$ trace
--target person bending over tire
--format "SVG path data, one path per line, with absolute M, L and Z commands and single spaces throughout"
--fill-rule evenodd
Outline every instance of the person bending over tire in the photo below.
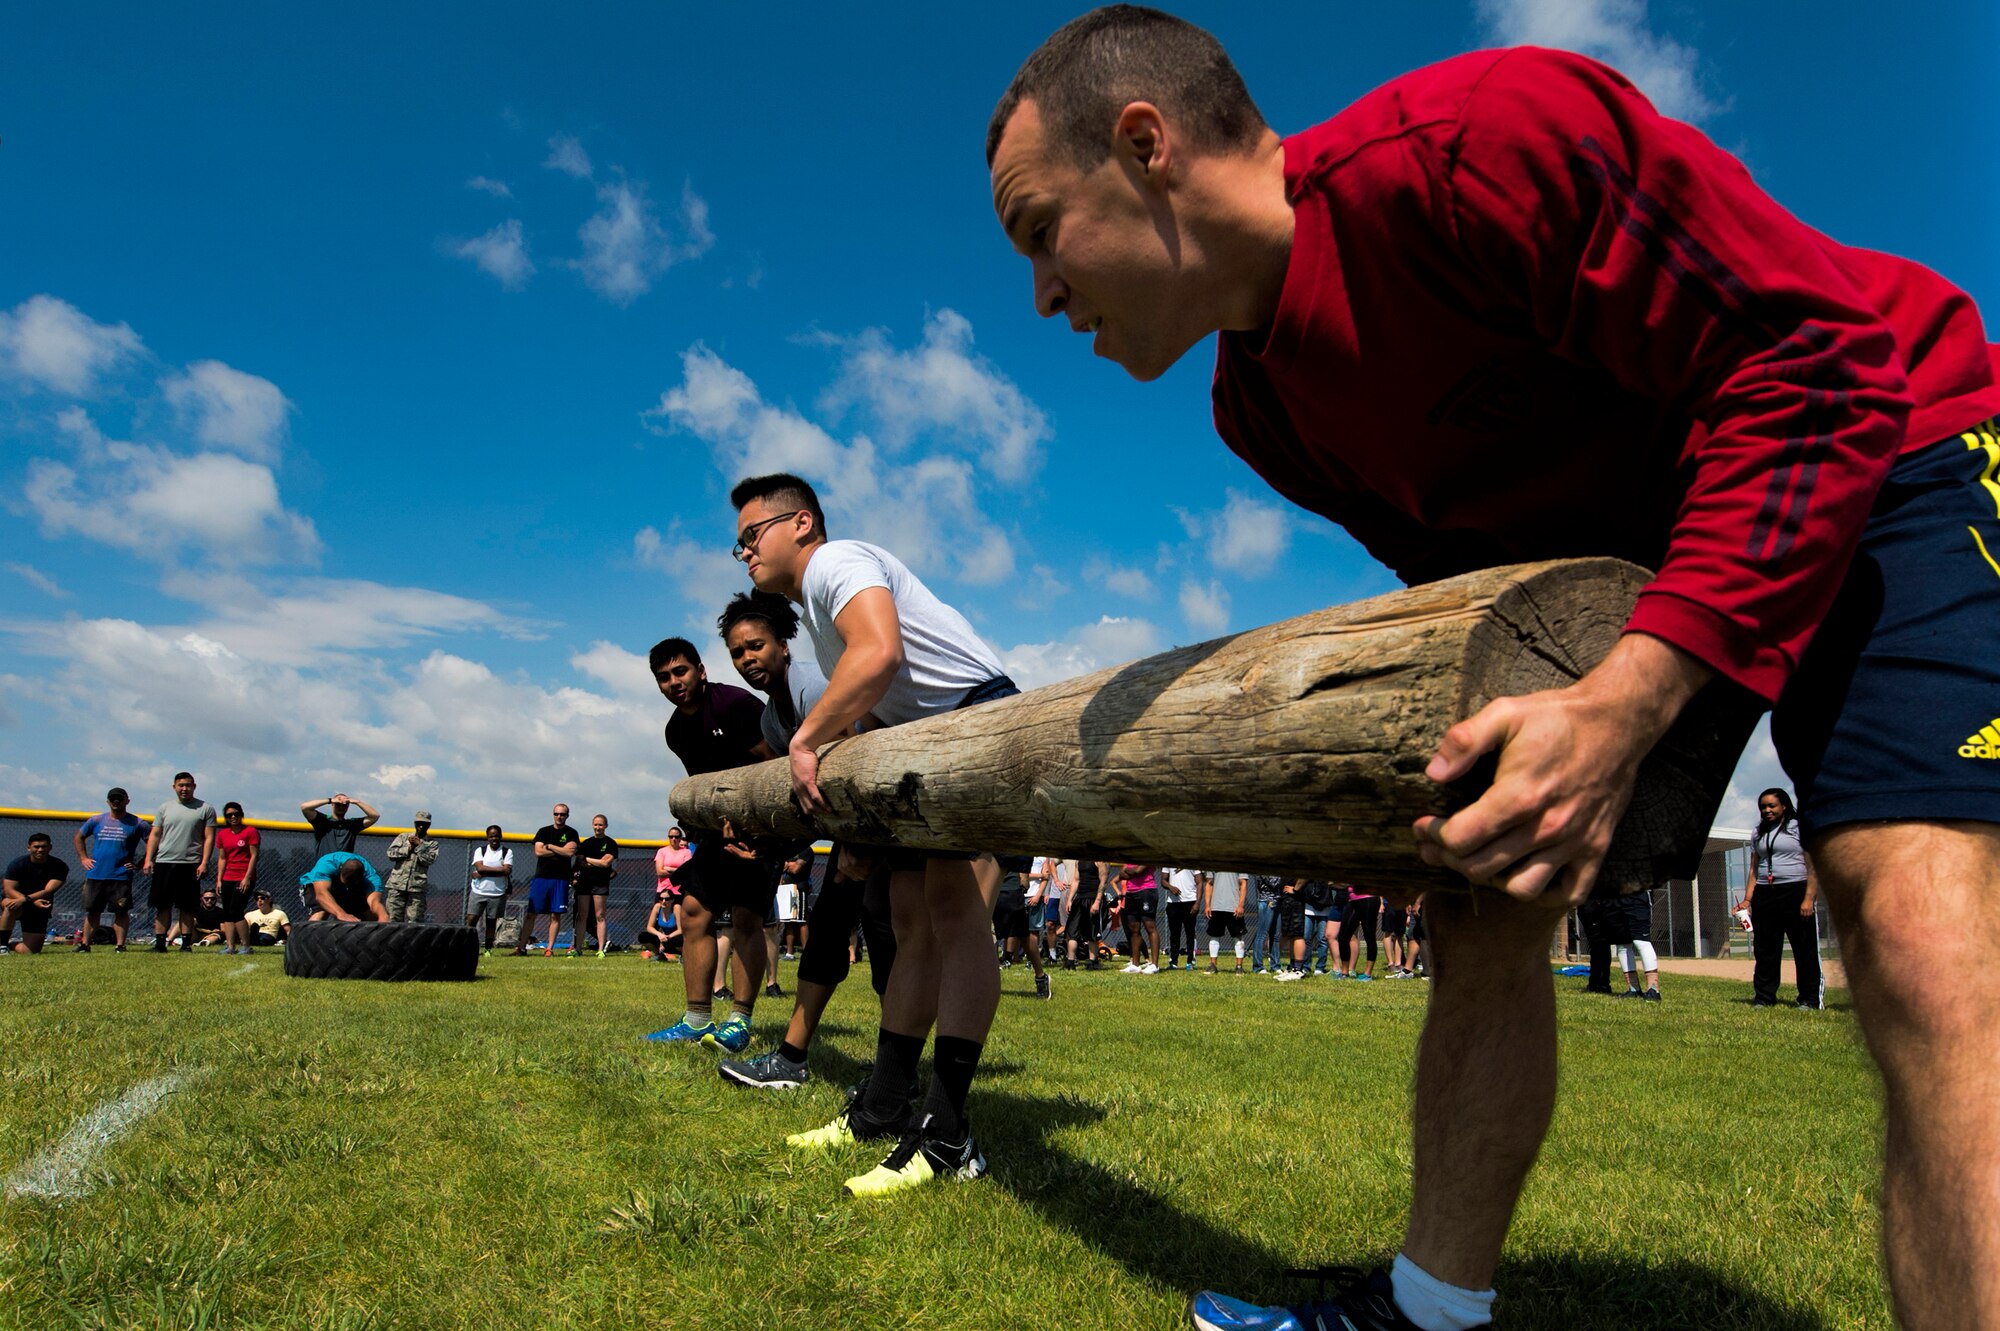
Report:
M 311 919 L 356 922 L 364 920 L 388 922 L 388 915 L 382 896 L 382 883 L 374 868 L 359 856 L 344 852 L 329 852 L 321 857 L 299 881 L 313 904 Z

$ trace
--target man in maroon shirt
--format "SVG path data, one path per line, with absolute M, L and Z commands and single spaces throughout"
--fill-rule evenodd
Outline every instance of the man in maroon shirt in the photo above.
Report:
M 1496 780 L 1468 809 L 1417 821 L 1418 850 L 1506 903 L 1436 893 L 1423 911 L 1439 961 L 1416 1078 L 1414 1199 L 1402 1254 L 1335 1300 L 1353 1326 L 1461 1328 L 1483 1324 L 1505 1230 L 1554 1108 L 1556 1019 L 1545 948 L 1564 910 L 1590 893 L 1640 760 L 1700 689 L 1738 691 L 1778 706 L 1772 726 L 1840 932 L 1857 1011 L 1888 1088 L 1885 1254 L 1897 1313 L 1906 1326 L 2000 1325 L 2000 1121 L 1989 1101 L 2000 1072 L 2000 973 L 1986 963 L 2000 945 L 2000 744 L 2000 661 L 2000 438 L 1994 360 L 1969 297 L 1915 263 L 1838 245 L 1790 216 L 1704 136 L 1660 115 L 1617 73 L 1577 56 L 1529 49 L 1468 54 L 1402 77 L 1289 140 L 1270 131 L 1214 38 L 1158 12 L 1119 5 L 1074 20 L 1029 58 L 994 112 L 986 141 L 996 212 L 1032 271 L 1037 312 L 1093 334 L 1095 351 L 1149 381 L 1218 331 L 1217 430 L 1276 490 L 1339 523 L 1409 583 L 1531 558 L 1617 554 L 1657 570 L 1610 656 L 1571 688 L 1497 701 L 1449 731 L 1427 774 L 1451 782 L 1497 751 Z M 1283 1327 L 1285 1315 L 1204 1293 L 1191 1309 L 1198 1326 Z M 1928 924 L 1939 913 L 1971 923 L 1940 960 Z

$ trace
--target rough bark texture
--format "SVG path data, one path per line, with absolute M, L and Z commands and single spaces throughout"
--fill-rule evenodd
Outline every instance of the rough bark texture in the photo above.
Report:
M 676 819 L 692 830 L 714 832 L 727 816 L 739 835 L 802 838 L 1279 872 L 1312 872 L 1386 888 L 1465 887 L 1463 879 L 1420 863 L 1408 827 L 1418 815 L 1462 807 L 1490 780 L 1490 774 L 1442 791 L 1422 775 L 1444 731 L 1494 698 L 1565 685 L 1610 651 L 1648 574 L 1631 564 L 1599 559 L 1510 566 L 1440 581 L 1189 647 L 969 709 L 841 741 L 821 750 L 820 785 L 835 812 L 807 820 L 792 802 L 784 759 L 681 781 L 669 799 Z M 1749 697 L 1725 686 L 1705 692 L 1647 761 L 1605 873 L 1607 884 L 1630 889 L 1692 874 L 1728 778 L 1759 709 Z

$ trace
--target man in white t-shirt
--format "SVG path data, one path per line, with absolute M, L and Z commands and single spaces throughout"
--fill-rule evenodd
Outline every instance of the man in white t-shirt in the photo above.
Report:
M 471 857 L 471 874 L 465 920 L 466 927 L 483 927 L 485 949 L 490 954 L 494 941 L 496 927 L 504 914 L 506 899 L 510 888 L 513 850 L 503 844 L 503 829 L 497 824 L 487 826 L 485 842 L 473 850 Z
M 796 603 L 828 686 L 792 737 L 788 749 L 794 796 L 808 814 L 827 809 L 817 783 L 818 751 L 864 722 L 891 726 L 1018 693 L 995 654 L 960 613 L 943 603 L 891 553 L 861 541 L 828 541 L 823 510 L 811 485 L 796 476 L 781 474 L 744 480 L 731 491 L 739 532 L 734 554 L 745 561 L 753 584 Z M 964 1116 L 966 1095 L 998 1004 L 999 982 L 989 925 L 999 874 L 992 857 L 980 857 L 985 872 L 975 876 L 974 856 L 895 850 L 888 854 L 898 956 L 886 990 L 874 1069 L 861 1095 L 826 1128 L 790 1138 L 795 1147 L 825 1148 L 864 1138 L 901 1138 L 881 1166 L 845 1184 L 855 1196 L 887 1195 L 946 1173 L 965 1179 L 983 1177 L 986 1165 Z M 933 1080 L 921 1114 L 908 1108 L 925 1039 L 934 1023 Z

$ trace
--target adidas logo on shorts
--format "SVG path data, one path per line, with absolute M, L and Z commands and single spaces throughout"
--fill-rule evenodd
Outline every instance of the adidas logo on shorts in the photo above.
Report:
M 2000 760 L 2000 717 L 1986 725 L 1958 748 L 1958 755 L 1964 758 Z

